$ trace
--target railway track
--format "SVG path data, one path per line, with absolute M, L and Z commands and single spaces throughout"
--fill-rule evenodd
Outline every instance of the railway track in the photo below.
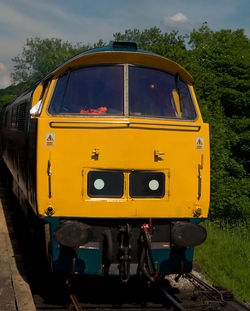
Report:
M 77 311 L 96 310 L 111 311 L 120 310 L 124 311 L 153 310 L 177 310 L 181 311 L 185 310 L 210 311 L 250 311 L 249 305 L 245 304 L 234 297 L 233 293 L 225 289 L 212 286 L 190 273 L 177 277 L 174 288 L 169 280 L 163 280 L 155 285 L 149 286 L 144 282 L 139 282 L 132 279 L 126 284 L 122 284 L 117 280 L 113 279 L 108 281 L 103 278 L 90 278 L 74 276 L 70 282 L 65 286 L 61 283 L 56 283 L 48 280 L 42 271 L 37 271 L 38 262 L 30 259 L 33 255 L 32 250 L 27 247 L 29 243 L 29 237 L 25 235 L 23 229 L 20 225 L 21 216 L 17 206 L 13 202 L 6 193 L 4 185 L 0 184 L 0 194 L 2 199 L 4 198 L 5 209 L 8 213 L 8 222 L 11 227 L 14 242 L 19 248 L 18 256 L 23 258 L 25 266 L 28 270 L 28 277 L 37 311 L 38 310 L 49 311 Z M 178 288 L 179 283 L 183 278 L 190 283 L 189 287 L 184 289 Z M 32 261 L 34 265 L 32 268 Z
M 132 311 L 145 310 L 173 310 L 186 311 L 190 310 L 215 311 L 241 311 L 250 310 L 249 306 L 235 298 L 232 292 L 225 289 L 212 286 L 191 273 L 180 276 L 187 279 L 190 283 L 190 289 L 180 290 L 172 287 L 167 281 L 163 281 L 156 285 L 142 289 L 142 292 L 138 291 L 138 299 L 130 302 L 126 301 L 127 290 L 123 291 L 123 302 L 118 303 L 114 301 L 113 303 L 101 302 L 96 299 L 96 302 L 91 301 L 91 299 L 86 299 L 89 294 L 85 291 L 73 294 L 74 290 L 74 285 L 70 286 L 70 291 L 69 296 L 70 302 L 67 309 L 72 311 L 97 310 L 109 311 L 114 310 Z M 135 284 L 131 284 L 132 291 L 136 291 L 136 288 Z M 111 286 L 110 290 L 113 290 Z

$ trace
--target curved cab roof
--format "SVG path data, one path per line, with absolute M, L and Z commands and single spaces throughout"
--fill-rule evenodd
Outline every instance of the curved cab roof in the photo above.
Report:
M 112 44 L 104 47 L 98 48 L 93 49 L 85 51 L 71 58 L 63 64 L 57 68 L 43 80 L 45 80 L 50 77 L 53 76 L 57 77 L 68 70 L 76 68 L 80 66 L 85 66 L 99 64 L 114 64 L 125 63 L 146 66 L 152 67 L 167 71 L 173 74 L 179 74 L 180 77 L 188 83 L 191 84 L 194 82 L 193 77 L 181 66 L 175 62 L 156 54 L 142 50 L 138 50 L 136 44 L 132 42 L 113 42 Z

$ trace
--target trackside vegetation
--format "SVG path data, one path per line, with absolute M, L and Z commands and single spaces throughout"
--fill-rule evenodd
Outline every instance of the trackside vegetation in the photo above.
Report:
M 250 261 L 249 255 L 250 251 L 249 231 L 250 219 L 250 180 L 249 176 L 250 160 L 250 42 L 243 29 L 212 31 L 205 22 L 201 27 L 184 36 L 180 35 L 175 31 L 164 33 L 157 26 L 142 31 L 137 29 L 130 29 L 114 34 L 114 40 L 123 41 L 135 41 L 139 48 L 156 53 L 175 61 L 181 65 L 191 73 L 195 81 L 195 90 L 204 121 L 210 123 L 211 163 L 211 199 L 209 221 L 205 225 L 208 232 L 208 240 L 196 250 L 195 257 L 203 272 L 210 281 L 234 291 L 237 297 L 250 301 L 250 285 L 249 281 Z M 10 101 L 22 90 L 30 86 L 43 77 L 61 63 L 81 51 L 106 44 L 101 40 L 92 46 L 82 43 L 72 44 L 56 38 L 49 39 L 31 38 L 26 41 L 21 54 L 12 59 L 14 66 L 12 74 L 12 85 L 5 89 L 0 90 L 0 106 Z
M 232 290 L 235 296 L 246 301 L 250 302 L 250 280 L 249 276 L 250 266 L 250 239 L 249 232 L 245 226 L 241 224 L 235 225 L 223 224 L 216 222 L 208 222 L 204 224 L 208 234 L 207 241 L 199 246 L 195 248 L 195 262 L 201 267 L 201 271 L 210 283 Z

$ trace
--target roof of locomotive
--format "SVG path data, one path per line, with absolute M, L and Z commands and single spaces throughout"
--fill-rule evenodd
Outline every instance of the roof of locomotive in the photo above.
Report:
M 46 80 L 52 76 L 58 76 L 62 74 L 67 70 L 76 68 L 80 66 L 100 64 L 111 64 L 128 63 L 137 65 L 148 66 L 157 68 L 168 71 L 173 74 L 179 74 L 180 77 L 187 82 L 192 84 L 194 81 L 192 76 L 181 66 L 175 62 L 157 54 L 150 52 L 138 49 L 136 43 L 132 42 L 116 42 L 116 41 L 108 45 L 88 50 L 82 52 L 74 56 L 58 67 L 43 79 L 42 81 Z

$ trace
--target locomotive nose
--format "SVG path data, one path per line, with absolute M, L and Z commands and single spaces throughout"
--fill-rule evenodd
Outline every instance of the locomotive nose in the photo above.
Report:
M 81 245 L 83 245 L 87 243 L 92 240 L 93 234 L 93 233 L 90 226 L 84 223 L 83 223 L 76 221 L 66 221 L 60 224 L 60 225 L 55 232 L 55 238 L 57 242 L 58 243 L 63 246 L 70 247 L 68 248 L 76 249 Z
M 186 223 L 179 222 L 175 223 L 172 229 L 172 233 L 171 234 L 173 246 L 175 246 L 179 248 L 182 247 L 186 248 L 187 247 L 193 247 L 198 245 L 202 243 L 206 240 L 207 234 L 206 230 L 202 226 L 190 223 Z

